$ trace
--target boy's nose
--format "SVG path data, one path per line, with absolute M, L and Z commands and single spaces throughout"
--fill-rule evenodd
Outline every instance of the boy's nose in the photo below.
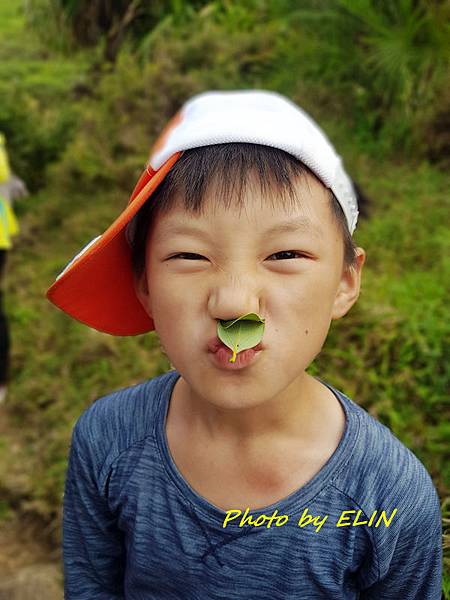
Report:
M 246 290 L 232 289 L 224 289 L 218 290 L 210 297 L 210 314 L 215 319 L 225 321 L 233 320 L 245 314 L 252 313 L 260 314 L 260 300 L 258 294 Z
M 233 320 L 243 315 L 250 313 L 261 314 L 261 309 L 265 308 L 261 306 L 264 282 L 259 278 L 258 274 L 253 272 L 248 265 L 243 263 L 238 264 L 234 264 L 232 269 L 230 268 L 223 269 L 220 274 L 216 274 L 215 280 L 211 282 L 209 289 L 208 308 L 210 316 L 214 319 L 224 321 Z

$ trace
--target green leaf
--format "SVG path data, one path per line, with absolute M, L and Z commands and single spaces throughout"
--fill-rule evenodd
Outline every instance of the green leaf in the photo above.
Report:
M 249 313 L 229 321 L 223 321 L 219 320 L 217 326 L 217 335 L 222 342 L 233 351 L 233 355 L 229 362 L 235 362 L 237 353 L 243 350 L 251 348 L 258 344 L 261 340 L 263 336 L 265 324 L 264 319 L 255 313 Z

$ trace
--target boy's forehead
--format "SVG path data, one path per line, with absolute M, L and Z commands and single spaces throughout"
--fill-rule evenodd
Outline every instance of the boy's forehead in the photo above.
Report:
M 264 227 L 262 218 L 258 220 L 258 226 L 249 218 L 247 222 L 249 233 L 260 234 L 265 236 L 266 238 L 291 232 L 307 234 L 318 239 L 323 239 L 327 234 L 320 224 L 310 219 L 309 217 L 300 215 L 287 217 L 283 214 L 280 218 L 274 218 L 267 222 Z M 163 239 L 169 236 L 180 235 L 195 235 L 209 230 L 214 231 L 213 227 L 209 228 L 211 221 L 192 217 L 187 219 L 177 218 L 175 215 L 167 220 L 159 234 L 159 238 Z M 240 231 L 246 227 L 245 222 L 240 221 Z M 222 220 L 219 225 L 224 225 Z
M 309 231 L 316 236 L 325 234 L 326 222 L 330 220 L 329 207 L 329 192 L 322 182 L 308 172 L 293 182 L 294 198 L 287 202 L 281 199 L 279 190 L 268 188 L 263 194 L 258 186 L 249 181 L 239 202 L 237 194 L 231 194 L 230 201 L 225 205 L 221 198 L 220 184 L 210 185 L 205 192 L 200 211 L 195 211 L 186 207 L 183 196 L 179 193 L 175 196 L 172 208 L 168 211 L 157 215 L 154 224 L 156 228 L 163 229 L 166 234 L 182 233 L 188 226 L 196 224 L 213 227 L 218 224 L 237 223 L 242 227 L 247 224 L 249 228 L 262 230 L 266 233 L 280 233 L 292 231 Z

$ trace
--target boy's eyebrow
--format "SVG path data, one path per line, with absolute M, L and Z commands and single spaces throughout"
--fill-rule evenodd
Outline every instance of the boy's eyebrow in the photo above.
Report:
M 314 223 L 307 217 L 298 217 L 293 219 L 283 221 L 267 229 L 262 235 L 265 236 L 272 236 L 279 233 L 294 232 L 300 231 L 313 234 L 316 237 L 320 237 L 323 233 L 320 227 Z M 165 228 L 165 236 L 180 235 L 189 235 L 196 236 L 208 239 L 211 234 L 195 225 L 173 223 Z
M 311 233 L 318 238 L 323 233 L 320 227 L 314 223 L 307 217 L 297 217 L 297 218 L 290 220 L 283 221 L 275 225 L 267 230 L 263 235 L 272 235 L 278 233 L 291 232 L 302 231 L 307 233 Z

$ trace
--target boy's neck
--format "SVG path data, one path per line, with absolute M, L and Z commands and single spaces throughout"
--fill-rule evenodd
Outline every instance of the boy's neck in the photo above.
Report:
M 325 425 L 322 419 L 340 415 L 342 421 L 343 411 L 338 401 L 329 389 L 309 374 L 305 372 L 276 398 L 257 407 L 238 410 L 223 410 L 194 396 L 185 380 L 181 376 L 176 384 L 172 395 L 170 411 L 177 414 L 192 431 L 203 438 L 226 441 L 229 443 L 246 444 L 270 438 L 289 438 L 294 437 L 307 445 L 314 444 L 320 436 Z

